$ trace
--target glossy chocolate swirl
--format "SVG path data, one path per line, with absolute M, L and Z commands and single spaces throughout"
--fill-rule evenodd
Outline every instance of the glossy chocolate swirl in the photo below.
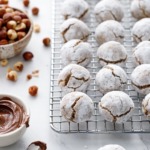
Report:
M 21 125 L 26 124 L 26 128 L 27 127 L 29 126 L 28 121 L 29 123 L 29 117 L 24 110 L 22 106 L 21 106 L 17 103 L 12 100 L 12 99 L 8 97 L 4 97 L 0 99 L 0 135 L 3 134 L 10 132 L 20 127 Z

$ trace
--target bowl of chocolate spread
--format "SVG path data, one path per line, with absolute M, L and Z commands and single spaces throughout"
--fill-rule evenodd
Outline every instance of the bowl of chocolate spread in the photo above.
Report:
M 18 141 L 22 136 L 25 132 L 26 130 L 29 126 L 30 113 L 27 105 L 19 98 L 15 96 L 6 94 L 0 94 L 0 147 L 2 147 L 10 145 Z

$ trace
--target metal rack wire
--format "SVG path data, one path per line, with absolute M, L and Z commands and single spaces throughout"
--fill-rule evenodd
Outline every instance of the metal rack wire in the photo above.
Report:
M 150 119 L 144 116 L 141 110 L 141 101 L 143 97 L 133 90 L 130 79 L 128 80 L 128 84 L 126 85 L 125 92 L 130 95 L 130 96 L 134 101 L 135 105 L 135 109 L 133 115 L 130 120 L 125 123 L 121 124 L 112 123 L 104 120 L 100 115 L 98 109 L 98 103 L 103 95 L 99 92 L 95 83 L 95 78 L 96 74 L 100 68 L 99 67 L 97 58 L 96 53 L 98 46 L 95 40 L 94 35 L 95 29 L 97 25 L 93 12 L 94 7 L 99 0 L 87 0 L 91 8 L 90 17 L 86 23 L 91 30 L 91 34 L 88 41 L 91 45 L 93 49 L 93 58 L 91 64 L 87 68 L 90 72 L 92 77 L 92 81 L 86 93 L 93 99 L 94 103 L 94 113 L 92 117 L 89 121 L 82 123 L 77 124 L 66 121 L 60 114 L 60 101 L 63 95 L 57 83 L 57 78 L 59 73 L 62 69 L 62 65 L 60 55 L 60 49 L 63 44 L 59 34 L 59 28 L 63 21 L 60 11 L 61 5 L 63 1 L 61 0 L 53 0 L 53 29 L 51 62 L 51 73 L 50 77 L 51 81 L 50 90 L 50 124 L 51 128 L 57 132 L 62 133 L 123 133 L 150 133 Z M 124 46 L 126 47 L 128 54 L 129 58 L 126 64 L 126 68 L 124 68 L 129 77 L 134 67 L 135 67 L 132 62 L 132 49 L 135 45 L 132 38 L 131 33 L 131 29 L 135 21 L 132 17 L 130 13 L 130 6 L 131 0 L 120 0 L 124 8 L 125 13 L 124 18 L 122 21 L 122 25 L 124 26 L 125 30 Z

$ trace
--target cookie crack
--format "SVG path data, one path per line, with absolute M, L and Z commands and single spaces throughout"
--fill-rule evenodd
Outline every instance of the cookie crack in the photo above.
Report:
M 130 112 L 132 112 L 130 111 L 134 108 L 132 107 L 130 107 L 129 110 L 122 114 L 118 115 L 114 116 L 116 115 L 113 115 L 113 114 L 109 109 L 105 107 L 100 104 L 100 107 L 105 110 L 108 111 L 113 118 L 113 122 L 116 122 L 118 120 L 116 119 L 126 115 Z
M 81 19 L 87 14 L 88 10 L 87 8 L 78 18 L 79 19 Z
M 143 89 L 150 88 L 150 84 L 146 85 L 144 85 L 140 86 L 132 82 L 132 84 L 136 87 L 140 89 Z
M 80 64 L 84 62 L 87 58 L 85 58 L 82 60 L 77 62 L 77 64 Z
M 71 70 L 70 72 L 66 77 L 64 80 L 61 80 L 60 79 L 59 84 L 63 84 L 61 85 L 66 86 L 67 85 L 69 81 L 72 76 Z
M 84 80 L 82 81 L 87 82 L 89 79 L 90 78 L 86 79 L 84 77 L 80 78 L 73 76 L 72 77 L 78 80 Z
M 112 16 L 114 19 L 114 20 L 118 20 L 111 10 L 108 10 L 108 11 Z
M 65 44 L 67 41 L 65 37 L 65 35 L 67 32 L 71 27 L 72 26 L 76 23 L 72 23 L 74 24 L 71 24 L 63 31 L 61 33 L 63 37 Z
M 122 35 L 116 35 L 116 33 L 112 30 L 113 33 L 116 39 L 117 38 L 118 40 L 118 37 L 122 39 L 125 37 Z
M 147 105 L 144 105 L 142 104 L 144 110 L 144 114 L 147 115 L 149 114 L 148 110 L 146 108 L 148 105 L 150 100 L 149 98 L 146 104 Z
M 139 3 L 139 8 L 140 8 L 142 12 L 145 17 L 149 17 L 146 13 L 144 8 L 142 7 L 141 2 L 140 0 Z
M 139 61 L 135 54 L 134 52 L 133 54 L 135 58 L 137 63 L 140 65 L 142 64 L 140 61 L 140 59 Z
M 80 40 L 76 42 L 73 46 L 73 48 L 79 45 L 82 41 Z
M 115 61 L 111 61 L 103 59 L 104 58 L 99 58 L 99 61 L 103 61 L 107 64 L 111 63 L 115 64 L 120 63 L 126 61 L 127 57 L 127 56 L 123 59 L 122 59 Z
M 137 35 L 133 34 L 134 38 L 138 39 L 141 43 L 142 40 L 142 37 L 144 36 L 138 37 Z
M 72 110 L 72 112 L 71 116 L 69 120 L 73 121 L 74 122 L 76 112 L 75 107 L 77 103 L 83 96 L 81 96 L 77 98 L 71 106 Z
M 110 69 L 112 71 L 112 75 L 115 77 L 119 78 L 121 84 L 125 84 L 127 83 L 122 81 L 120 76 L 119 76 L 114 73 L 114 69 L 110 67 L 106 66 L 105 68 Z

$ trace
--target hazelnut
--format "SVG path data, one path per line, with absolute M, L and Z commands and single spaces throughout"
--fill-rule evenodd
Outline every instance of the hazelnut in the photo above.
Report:
M 0 30 L 3 24 L 3 19 L 0 18 Z
M 37 24 L 35 24 L 34 27 L 34 32 L 39 33 L 40 31 L 40 26 Z
M 29 27 L 30 29 L 31 23 L 29 19 L 28 19 L 22 19 L 22 23 L 24 23 L 28 29 Z
M 7 29 L 15 29 L 17 25 L 17 22 L 13 20 L 9 21 L 7 23 Z
M 32 142 L 28 147 L 27 150 L 31 150 L 35 149 L 42 150 L 46 150 L 47 148 L 47 144 L 41 141 L 36 141 Z
M 18 23 L 20 23 L 22 19 L 19 15 L 15 15 L 11 18 Z
M 21 72 L 22 71 L 24 67 L 22 62 L 18 62 L 14 64 L 14 69 L 19 72 Z
M 4 8 L 0 7 L 0 15 L 1 19 L 6 12 L 6 10 Z
M 7 35 L 10 40 L 15 40 L 17 37 L 17 32 L 15 30 L 11 29 L 10 28 L 7 32 Z
M 38 87 L 34 85 L 35 86 L 30 86 L 28 90 L 29 94 L 32 96 L 36 96 L 38 92 Z
M 12 14 L 10 13 L 5 13 L 3 16 L 3 21 L 6 23 L 12 19 Z
M 0 0 L 0 4 L 8 4 L 8 0 Z
M 26 29 L 26 27 L 25 23 L 21 23 L 17 25 L 15 29 L 17 31 L 22 31 Z
M 28 61 L 32 59 L 33 58 L 33 54 L 31 52 L 27 51 L 28 52 L 24 52 L 23 55 L 24 60 Z
M 18 77 L 17 72 L 12 70 L 13 71 L 9 71 L 6 76 L 8 80 L 12 81 L 16 81 Z
M 4 30 L 0 30 L 0 41 L 2 39 L 6 39 L 7 37 L 7 32 Z
M 25 37 L 26 33 L 24 32 L 18 32 L 17 34 L 18 40 L 19 40 Z
M 35 7 L 33 7 L 32 10 L 32 14 L 34 15 L 38 15 L 39 11 L 39 8 Z
M 28 18 L 26 14 L 25 13 L 21 13 L 21 11 L 19 15 L 22 19 L 27 19 Z
M 9 7 L 5 9 L 6 11 L 6 13 L 10 13 L 14 12 L 14 9 Z
M 51 42 L 50 38 L 47 37 L 43 39 L 43 43 L 46 47 L 50 46 L 50 42 Z
M 23 3 L 25 7 L 28 7 L 30 2 L 29 0 L 23 0 Z
M 4 40 L 0 40 L 0 45 L 5 45 L 9 43 L 6 39 L 2 39 Z
M 27 81 L 28 80 L 32 79 L 32 75 L 30 74 L 29 73 L 26 77 Z
M 0 61 L 1 66 L 3 67 L 7 66 L 8 62 L 8 60 L 6 59 L 4 59 Z

